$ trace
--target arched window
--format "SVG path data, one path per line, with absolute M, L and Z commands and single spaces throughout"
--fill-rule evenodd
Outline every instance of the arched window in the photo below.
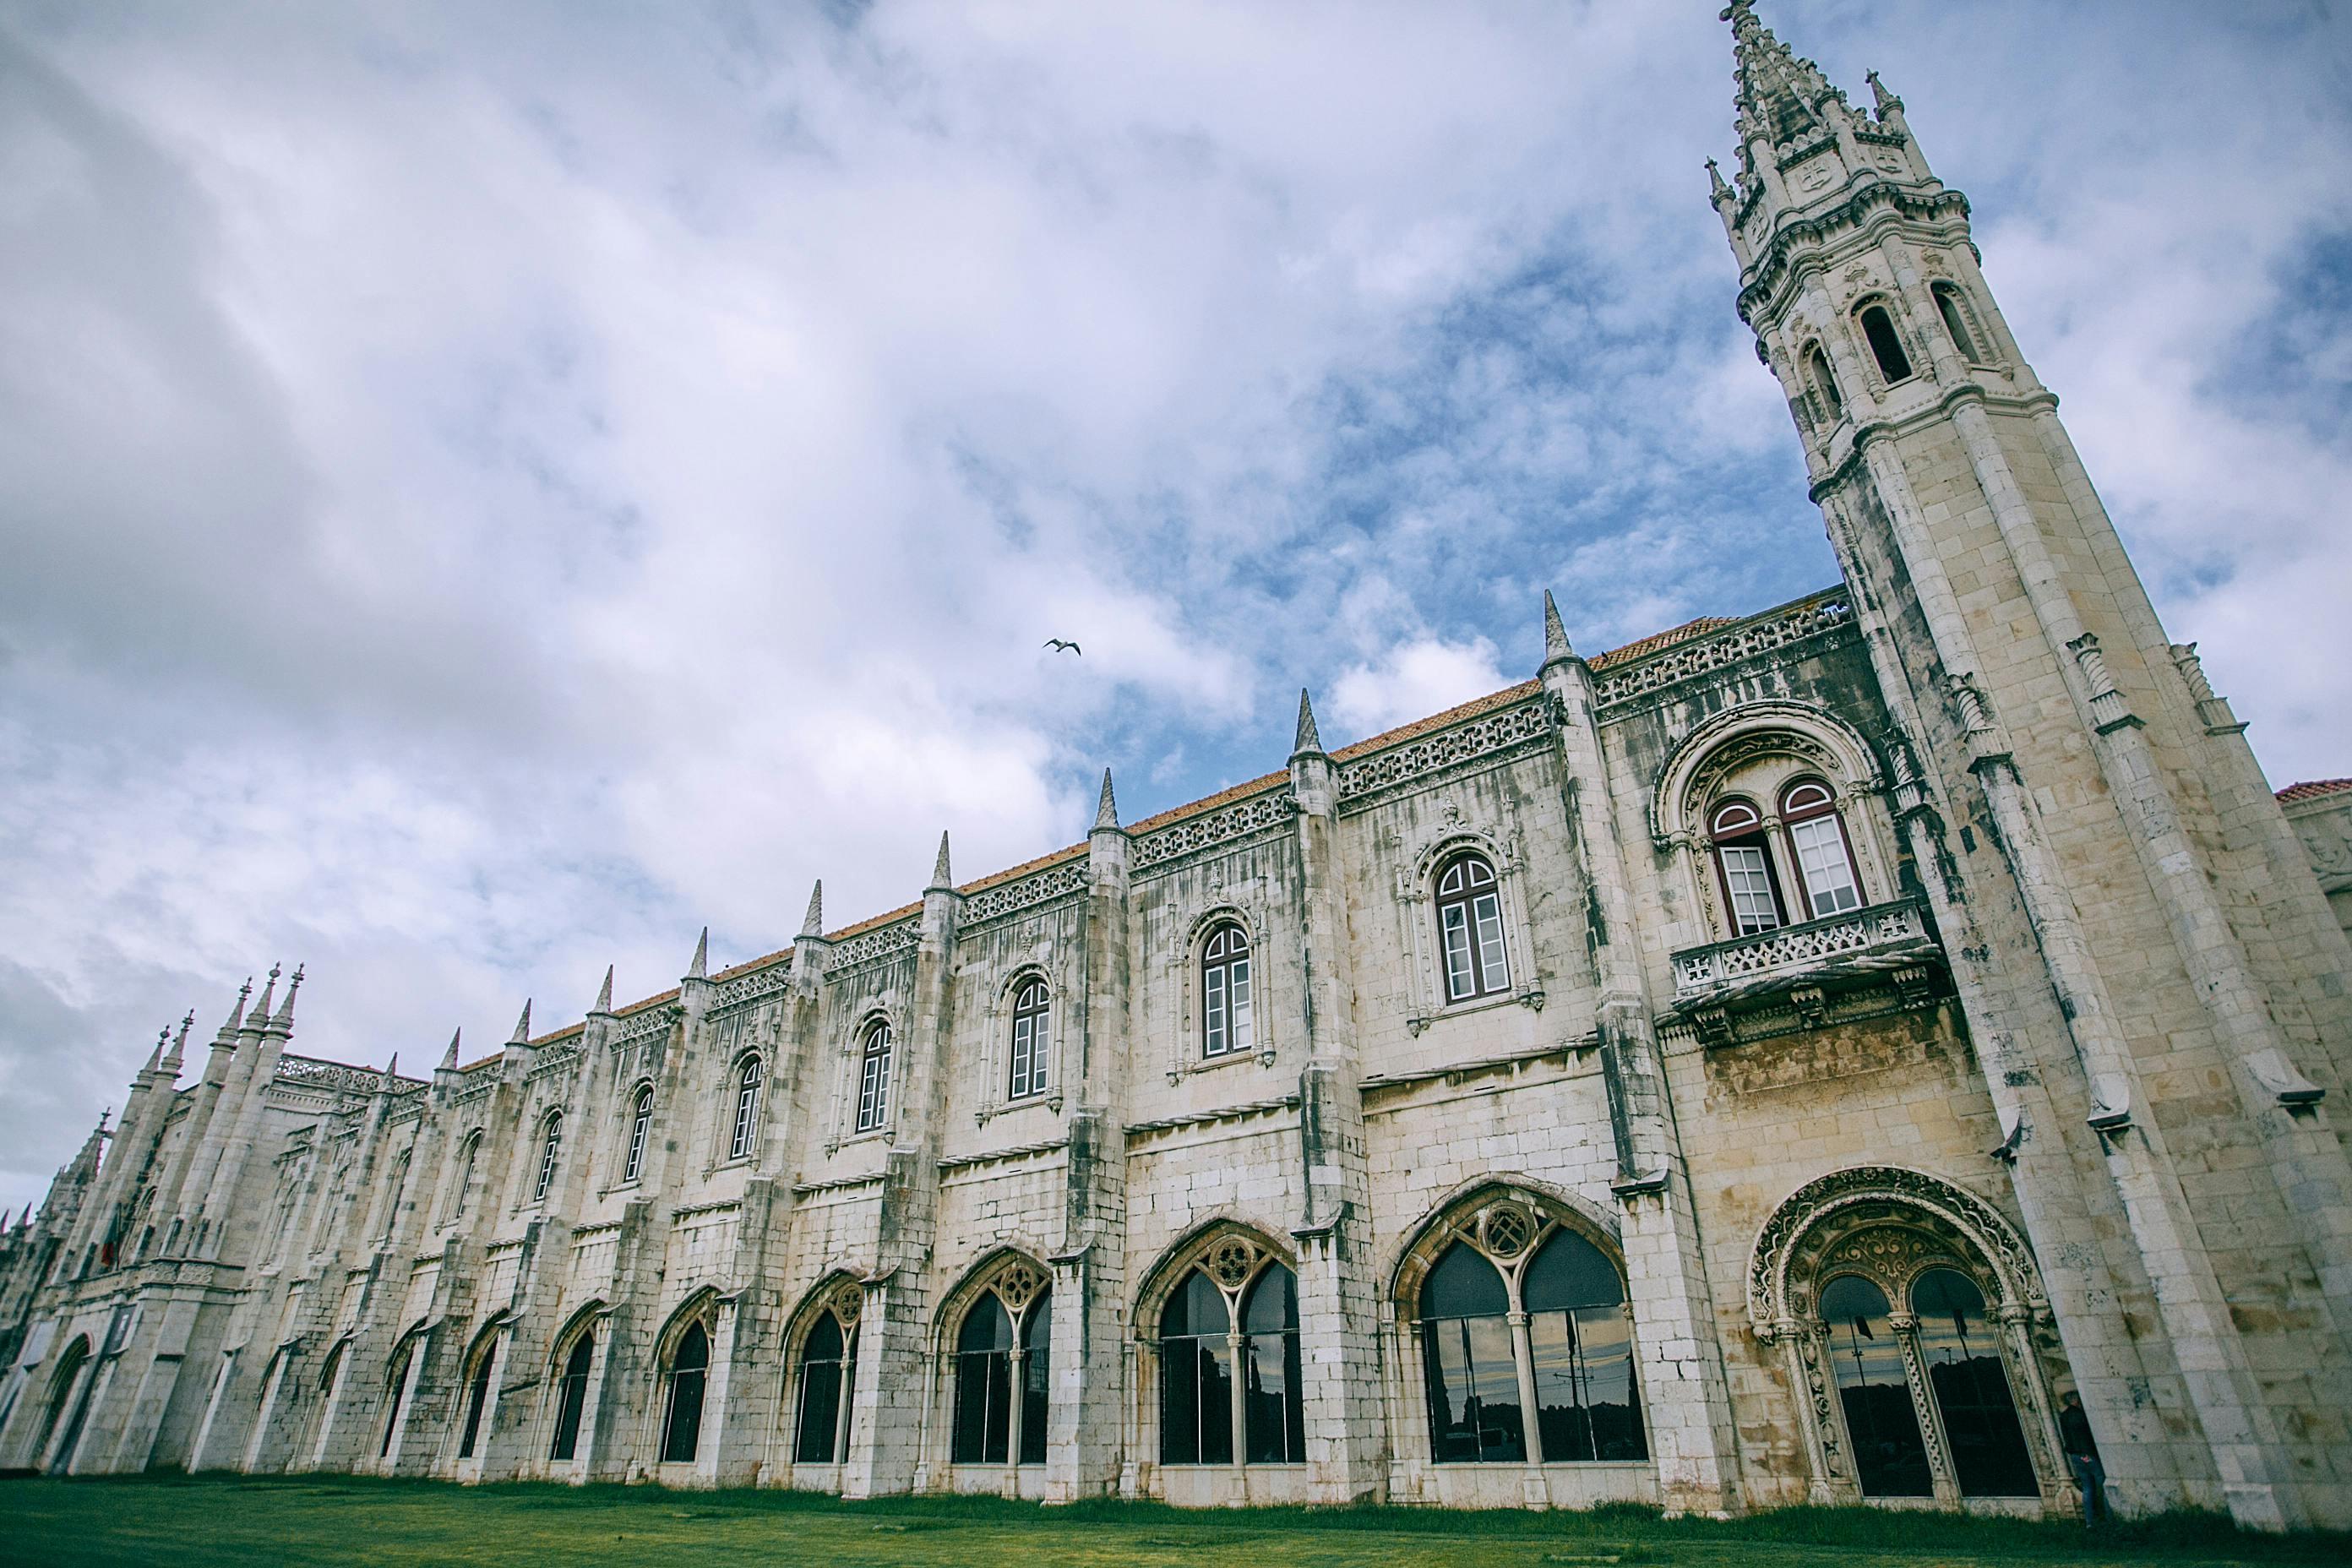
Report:
M 481 1130 L 476 1130 L 466 1136 L 460 1145 L 444 1223 L 453 1223 L 465 1217 L 482 1137 Z
M 1736 935 L 1746 936 L 1774 929 L 1786 923 L 1761 815 L 1753 804 L 1741 798 L 1719 804 L 1710 820 L 1710 832 Z
M 1830 788 L 1818 780 L 1803 779 L 1788 785 L 1781 797 L 1781 816 L 1801 876 L 1810 918 L 1819 919 L 1859 908 L 1863 902 L 1843 821 Z
M 1969 328 L 1958 291 L 1949 283 L 1938 282 L 1931 285 L 1931 291 L 1945 328 L 1960 357 L 1967 362 L 1979 364 L 1985 362 Z
M 1889 384 L 1907 379 L 1913 373 L 1909 360 L 1888 313 L 1882 305 L 1873 304 L 1864 308 L 1859 314 L 1861 327 L 1882 374 Z
M 730 1143 L 729 1159 L 742 1159 L 751 1155 L 755 1142 L 763 1070 L 761 1057 L 753 1055 L 745 1059 L 739 1074 L 732 1131 Z
M 1045 981 L 1034 977 L 1021 984 L 1015 994 L 1013 1011 L 1007 1098 L 1016 1100 L 1045 1092 L 1046 1085 L 1047 1046 L 1049 1037 L 1050 1003 Z
M 534 1187 L 533 1203 L 541 1202 L 546 1198 L 554 1178 L 561 1146 L 562 1118 L 561 1111 L 549 1113 L 543 1123 L 542 1153 Z
M 394 1358 L 386 1385 L 386 1416 L 379 1446 L 379 1458 L 387 1458 L 399 1428 L 409 1389 L 409 1377 L 418 1342 L 413 1334 L 402 1343 Z
M 1555 1231 L 1528 1264 L 1520 1285 L 1529 1331 L 1542 1457 L 1547 1462 L 1643 1460 L 1647 1458 L 1623 1289 L 1615 1268 L 1597 1247 L 1578 1234 Z
M 584 1331 L 577 1335 L 558 1378 L 556 1414 L 549 1457 L 553 1462 L 569 1463 L 575 1458 L 594 1349 L 593 1331 Z
M 1916 1316 L 1918 1349 L 1935 1399 L 1959 1491 L 1969 1497 L 2032 1497 L 2040 1491 L 2004 1363 L 1988 1318 L 1984 1295 L 1973 1280 L 1953 1268 L 1927 1269 L 1911 1286 L 1910 1300 Z
M 388 1237 L 398 1229 L 400 1209 L 412 1166 L 413 1149 L 406 1149 L 398 1155 L 394 1164 L 381 1235 Z
M 692 1463 L 697 1456 L 709 1355 L 709 1340 L 701 1321 L 690 1323 L 677 1342 L 668 1373 L 660 1461 L 667 1464 Z
M 1159 1344 L 1162 1387 L 1160 1463 L 1176 1465 L 1230 1464 L 1234 1457 L 1233 1376 L 1230 1362 L 1231 1319 L 1225 1295 L 1203 1270 L 1195 1267 L 1162 1310 Z
M 1865 1497 L 1927 1497 L 1934 1495 L 1930 1466 L 1906 1381 L 1902 1348 L 1892 1325 L 1886 1295 L 1877 1284 L 1858 1275 L 1842 1275 L 1822 1290 L 1820 1309 L 1827 1331 L 1828 1348 L 1862 1491 Z
M 877 1020 L 869 1026 L 863 1037 L 856 1128 L 859 1133 L 881 1129 L 887 1121 L 892 1065 L 892 1037 L 887 1021 Z
M 642 1173 L 654 1101 L 654 1091 L 650 1084 L 640 1088 L 634 1098 L 622 1182 L 627 1184 L 637 1182 Z
M 1296 1278 L 1290 1269 L 1278 1263 L 1270 1263 L 1251 1282 L 1242 1306 L 1245 1457 L 1250 1463 L 1304 1463 L 1307 1458 Z
M 1450 1002 L 1508 991 L 1510 984 L 1498 888 L 1491 865 L 1477 854 L 1461 854 L 1444 864 L 1437 878 L 1436 906 L 1444 952 L 1447 997 Z
M 830 1463 L 845 1455 L 855 1372 L 856 1330 L 845 1328 L 835 1311 L 830 1309 L 821 1311 L 803 1342 L 793 1456 L 795 1463 Z
M 1241 926 L 1234 921 L 1223 921 L 1211 931 L 1201 952 L 1202 1054 L 1209 1058 L 1250 1051 L 1255 1044 L 1249 939 Z
M 1017 1319 L 994 1289 L 983 1292 L 966 1314 L 958 1334 L 955 1395 L 950 1458 L 956 1464 L 1001 1464 L 1017 1453 L 1017 1464 L 1041 1464 L 1045 1458 L 1050 1378 L 1050 1289 L 1038 1289 Z
M 494 1330 L 486 1336 L 484 1344 L 478 1352 L 467 1383 L 458 1454 L 460 1459 L 474 1458 L 491 1387 L 500 1333 Z
M 1819 343 L 1808 346 L 1804 357 L 1808 377 L 1823 408 L 1825 422 L 1833 423 L 1844 414 L 1844 402 L 1829 360 Z
M 68 1346 L 61 1357 L 51 1380 L 48 1405 L 43 1415 L 39 1440 L 35 1448 L 37 1458 L 56 1431 L 68 1405 L 81 1370 L 90 1356 L 90 1346 L 87 1336 L 78 1336 Z
M 1449 1247 L 1422 1286 L 1420 1310 L 1429 1398 L 1433 1458 L 1439 1462 L 1520 1461 L 1526 1458 L 1525 1435 L 1512 1337 L 1507 1321 L 1509 1303 L 1505 1279 L 1491 1261 L 1464 1241 Z

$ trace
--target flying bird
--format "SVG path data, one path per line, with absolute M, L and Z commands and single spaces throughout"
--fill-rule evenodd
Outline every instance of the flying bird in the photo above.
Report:
M 1066 651 L 1082 656 L 1082 649 L 1076 642 L 1055 637 L 1049 639 L 1042 646 L 1057 652 Z

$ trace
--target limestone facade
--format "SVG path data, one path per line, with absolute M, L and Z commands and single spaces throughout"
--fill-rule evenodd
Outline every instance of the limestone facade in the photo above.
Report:
M 296 971 L 240 999 L 195 1061 L 184 1022 L 0 1254 L 0 1465 L 87 1473 L 219 1468 L 1085 1498 L 1565 1507 L 1622 1499 L 1709 1513 L 1819 1500 L 2041 1513 L 2073 1510 L 2055 1411 L 2079 1391 L 2124 1510 L 2200 1503 L 2263 1526 L 2352 1525 L 2352 1171 L 2331 1104 L 2352 1053 L 2352 949 L 2312 867 L 2340 878 L 2345 816 L 2285 815 L 2190 648 L 2168 642 L 2071 446 L 1979 272 L 1964 197 L 1936 181 L 1891 93 L 1859 111 L 1735 1 L 1740 164 L 1714 195 L 1742 270 L 1738 306 L 1788 396 L 1844 582 L 1791 604 L 1582 658 L 1546 601 L 1546 661 L 1534 679 L 1386 735 L 1327 751 L 1306 702 L 1286 766 L 1204 801 L 1122 825 L 1108 781 L 1087 841 L 997 875 L 958 884 L 945 841 L 918 900 L 828 933 L 818 896 L 790 948 L 713 973 L 699 948 L 677 988 L 539 1034 L 415 1079 L 292 1054 Z

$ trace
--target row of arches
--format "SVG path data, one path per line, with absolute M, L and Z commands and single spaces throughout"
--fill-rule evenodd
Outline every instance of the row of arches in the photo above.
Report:
M 1850 318 L 1884 388 L 1908 381 L 1916 373 L 1912 352 L 1885 296 L 1871 294 L 1850 308 Z M 1957 284 L 1938 278 L 1928 285 L 1937 321 L 1960 360 L 1967 364 L 1990 365 L 1990 341 L 1976 321 L 1973 309 Z M 1814 426 L 1825 430 L 1844 416 L 1848 401 L 1822 341 L 1813 338 L 1799 353 L 1810 396 L 1814 402 Z

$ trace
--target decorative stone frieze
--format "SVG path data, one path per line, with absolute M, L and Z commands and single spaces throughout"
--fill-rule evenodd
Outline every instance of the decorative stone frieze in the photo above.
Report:
M 1612 708 L 1717 672 L 1747 660 L 1782 654 L 1822 638 L 1852 632 L 1853 614 L 1849 596 L 1841 590 L 1817 595 L 1707 636 L 1693 638 L 1596 675 L 1596 700 L 1602 708 Z
M 1360 810 L 1397 787 L 1424 782 L 1433 775 L 1466 765 L 1502 760 L 1542 742 L 1549 735 L 1551 718 L 1549 700 L 1539 694 L 1524 702 L 1478 716 L 1464 722 L 1341 764 L 1338 770 L 1338 794 L 1345 810 Z
M 1286 787 L 1277 787 L 1233 805 L 1184 818 L 1138 837 L 1132 847 L 1130 863 L 1136 871 L 1157 868 L 1204 850 L 1215 848 L 1287 825 L 1297 811 L 1296 799 Z

